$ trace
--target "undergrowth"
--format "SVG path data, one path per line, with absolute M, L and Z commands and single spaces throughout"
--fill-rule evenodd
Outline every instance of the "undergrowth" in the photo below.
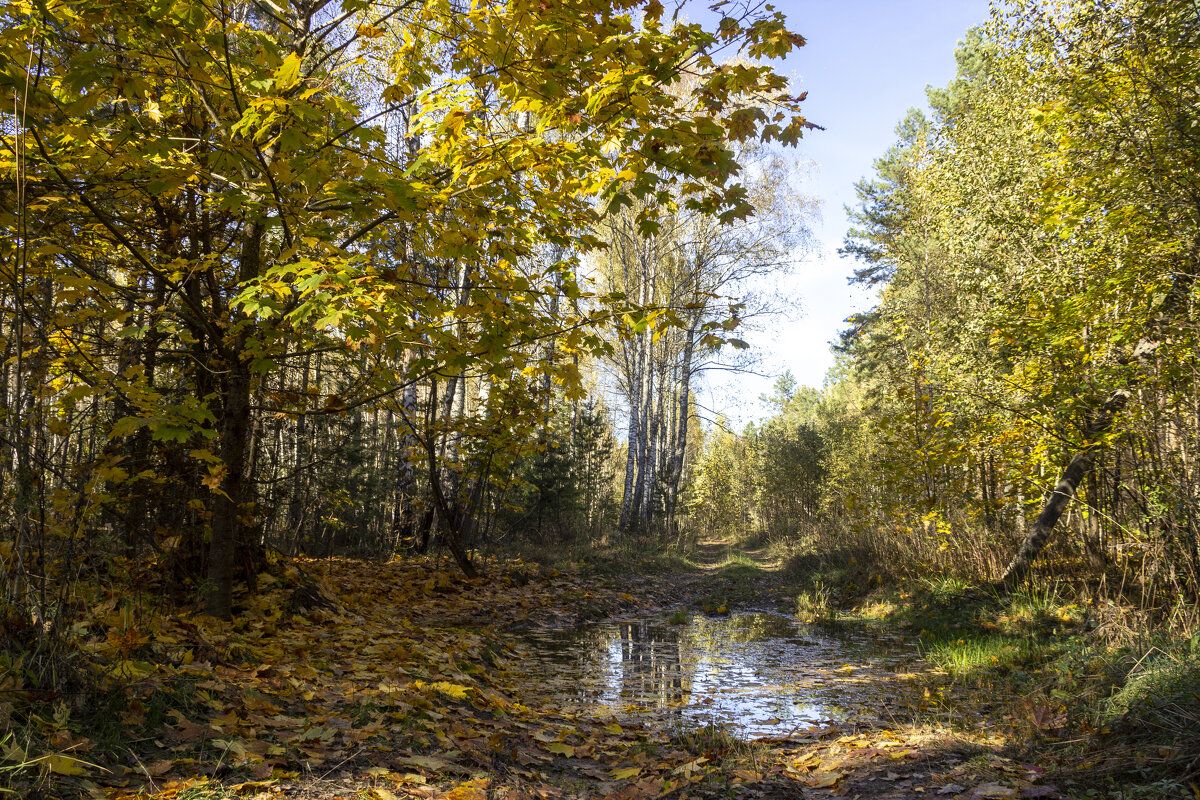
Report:
M 883 572 L 850 556 L 834 559 L 809 555 L 792 559 L 793 576 L 800 587 L 795 604 L 800 618 L 815 621 L 841 613 L 840 620 L 904 633 L 915 641 L 920 652 L 956 689 L 965 709 L 977 702 L 981 691 L 1000 705 L 999 716 L 1032 751 L 1053 753 L 1061 760 L 1063 778 L 1074 782 L 1081 797 L 1108 798 L 1191 797 L 1191 785 L 1200 775 L 1200 719 L 1200 634 L 1153 623 L 1162 617 L 1132 604 L 1097 598 L 1094 584 L 1057 579 L 1025 586 L 1005 595 L 954 576 L 930 577 L 893 576 L 882 582 L 870 578 Z M 943 698 L 953 710 L 955 691 Z M 814 564 L 821 568 L 805 573 L 803 567 Z

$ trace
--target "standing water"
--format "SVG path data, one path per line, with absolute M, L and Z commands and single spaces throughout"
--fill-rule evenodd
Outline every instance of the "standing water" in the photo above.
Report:
M 524 639 L 522 662 L 530 674 L 523 676 L 564 712 L 603 704 L 619 718 L 635 719 L 649 715 L 683 726 L 719 725 L 744 738 L 788 736 L 801 729 L 829 721 L 886 719 L 888 698 L 895 695 L 906 664 L 912 661 L 912 653 L 865 637 L 844 637 L 821 633 L 779 613 L 749 612 L 722 617 L 692 616 L 685 624 L 673 625 L 656 616 L 598 623 L 576 631 L 548 631 L 529 633 Z

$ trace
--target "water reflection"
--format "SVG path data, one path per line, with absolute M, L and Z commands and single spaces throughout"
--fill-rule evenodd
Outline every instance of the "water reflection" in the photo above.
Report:
M 883 701 L 879 688 L 890 673 L 880 651 L 865 642 L 816 635 L 787 616 L 770 613 L 743 613 L 724 618 L 693 617 L 684 625 L 670 625 L 656 617 L 598 624 L 577 632 L 546 632 L 530 634 L 524 641 L 525 679 L 540 687 L 553 703 L 568 711 L 597 704 L 605 705 L 621 718 L 651 713 L 683 725 L 719 724 L 733 727 L 742 737 L 781 736 L 847 713 L 865 713 Z

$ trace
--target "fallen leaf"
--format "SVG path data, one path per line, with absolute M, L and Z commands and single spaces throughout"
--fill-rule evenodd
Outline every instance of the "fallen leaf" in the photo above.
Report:
M 973 798 L 987 799 L 998 798 L 1013 798 L 1017 796 L 1017 789 L 996 783 L 984 783 L 975 787 L 972 791 L 970 796 Z
M 844 773 L 832 772 L 814 772 L 807 776 L 803 781 L 806 785 L 815 788 L 831 788 L 837 785 L 844 777 Z
M 86 767 L 86 763 L 66 755 L 60 754 L 53 754 L 45 757 L 45 761 L 51 772 L 55 774 L 69 776 L 80 776 L 88 774 Z
M 434 756 L 415 756 L 408 756 L 398 759 L 400 763 L 412 766 L 432 772 L 440 772 L 455 766 L 450 761 Z
M 477 778 L 461 784 L 450 791 L 445 795 L 445 800 L 487 800 L 487 789 L 490 784 L 490 778 Z
M 942 795 L 955 794 L 965 792 L 965 787 L 954 783 L 950 783 L 942 786 L 938 789 L 937 794 Z

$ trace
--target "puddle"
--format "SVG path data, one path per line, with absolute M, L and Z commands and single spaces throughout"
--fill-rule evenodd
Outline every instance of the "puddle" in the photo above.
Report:
M 916 660 L 911 650 L 862 637 L 835 637 L 802 625 L 786 615 L 764 612 L 750 612 L 715 618 L 695 614 L 683 625 L 673 625 L 660 616 L 594 624 L 581 630 L 534 632 L 521 637 L 521 683 L 566 713 L 602 704 L 620 720 L 649 722 L 647 715 L 677 726 L 719 725 L 744 738 L 789 736 L 799 730 L 829 722 L 887 720 L 887 705 L 901 688 L 906 668 Z

